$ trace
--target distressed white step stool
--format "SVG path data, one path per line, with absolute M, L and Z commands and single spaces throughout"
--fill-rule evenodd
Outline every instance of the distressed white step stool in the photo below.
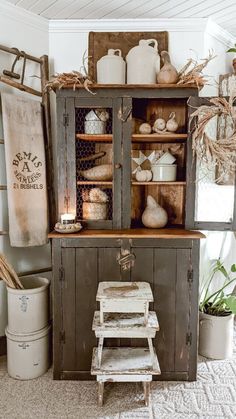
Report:
M 153 296 L 150 285 L 144 282 L 100 282 L 98 288 L 96 300 L 100 302 L 100 311 L 95 311 L 92 328 L 99 339 L 98 348 L 94 348 L 91 370 L 91 374 L 97 376 L 99 395 L 98 400 L 100 407 L 103 403 L 104 382 L 119 381 L 127 382 L 132 381 L 143 382 L 145 399 L 145 404 L 148 405 L 149 401 L 150 383 L 152 380 L 152 375 L 157 375 L 161 373 L 156 353 L 152 344 L 152 340 L 159 329 L 157 317 L 154 311 L 149 312 L 149 303 L 153 301 Z M 109 337 L 116 338 L 147 338 L 149 348 L 103 348 L 104 339 Z
M 98 349 L 94 348 L 93 353 L 91 370 L 91 374 L 97 376 L 98 386 L 98 403 L 101 407 L 103 403 L 104 383 L 107 382 L 142 382 L 144 387 L 145 406 L 148 406 L 149 402 L 150 388 L 150 384 L 153 375 L 160 375 L 161 372 L 156 354 L 154 348 L 154 353 L 156 361 L 155 363 L 155 367 L 153 367 L 150 355 L 149 349 L 145 348 L 104 348 L 103 353 L 103 358 L 102 367 L 99 366 Z
M 96 300 L 100 302 L 100 321 L 102 325 L 104 318 L 104 313 L 107 312 L 112 313 L 116 312 L 121 313 L 144 313 L 144 324 L 146 325 L 148 320 L 149 304 L 151 302 L 153 302 L 153 295 L 151 289 L 150 284 L 143 282 L 120 282 L 100 282 L 98 288 Z

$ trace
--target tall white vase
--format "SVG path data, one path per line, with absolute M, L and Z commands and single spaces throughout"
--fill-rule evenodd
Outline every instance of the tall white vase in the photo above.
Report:
M 233 354 L 233 327 L 234 315 L 222 316 L 214 316 L 200 312 L 199 317 L 199 354 L 208 358 L 217 359 L 222 359 L 231 358 Z

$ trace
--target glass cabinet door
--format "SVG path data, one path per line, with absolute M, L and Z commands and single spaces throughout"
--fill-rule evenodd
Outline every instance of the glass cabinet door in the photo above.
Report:
M 91 95 L 91 98 L 67 98 L 65 104 L 65 114 L 67 119 L 65 128 L 63 150 L 60 165 L 63 171 L 59 177 L 64 179 L 64 208 L 58 210 L 75 214 L 78 221 L 87 228 L 102 229 L 121 228 L 121 201 L 120 197 L 122 170 L 121 159 L 121 122 L 117 117 L 121 99 L 97 98 Z
M 235 230 L 236 225 L 235 220 L 235 173 L 227 175 L 223 175 L 220 171 L 219 167 L 214 163 L 209 167 L 203 159 L 193 157 L 192 144 L 192 139 L 191 135 L 197 117 L 194 117 L 189 128 L 188 147 L 187 170 L 186 222 L 186 228 L 213 230 Z M 230 131 L 231 127 L 230 121 L 221 116 L 214 116 L 207 124 L 205 130 L 209 137 L 214 141 L 225 136 Z M 210 105 L 209 101 L 205 98 L 191 98 L 189 102 L 189 118 L 195 109 L 202 105 Z

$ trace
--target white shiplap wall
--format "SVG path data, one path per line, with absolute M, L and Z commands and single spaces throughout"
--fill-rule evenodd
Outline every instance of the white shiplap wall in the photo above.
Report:
M 156 18 L 185 18 L 186 20 L 190 18 L 207 18 L 211 17 L 214 21 L 236 36 L 236 0 L 230 0 L 158 0 L 71 0 L 6 0 L 10 3 L 34 13 L 49 19 L 128 19 L 145 18 L 149 19 Z

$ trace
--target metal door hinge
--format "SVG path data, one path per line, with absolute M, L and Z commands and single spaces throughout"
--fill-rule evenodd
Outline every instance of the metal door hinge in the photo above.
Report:
M 191 333 L 187 333 L 186 336 L 186 345 L 189 345 L 189 347 L 192 343 L 192 333 L 190 332 Z
M 187 281 L 191 284 L 193 281 L 193 269 L 189 269 L 187 275 Z
M 69 114 L 63 114 L 63 124 L 65 127 L 69 125 Z
M 64 344 L 65 342 L 65 331 L 61 331 L 60 334 L 60 342 Z
M 60 267 L 59 272 L 59 279 L 60 281 L 64 281 L 65 280 L 64 269 L 63 267 Z

